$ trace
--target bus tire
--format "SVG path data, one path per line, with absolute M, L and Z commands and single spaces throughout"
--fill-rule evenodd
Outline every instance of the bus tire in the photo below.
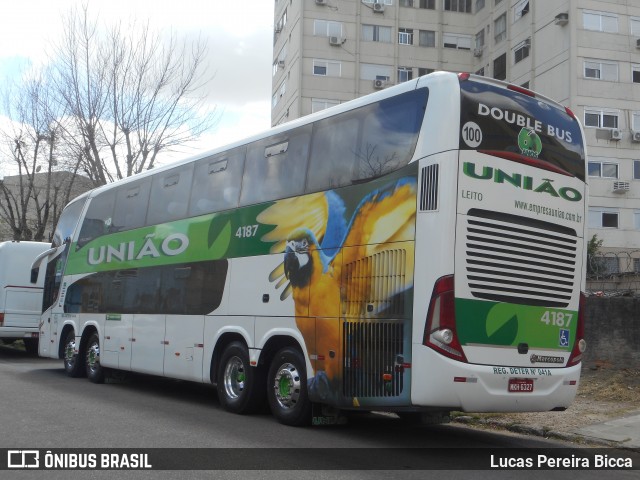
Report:
M 237 414 L 246 414 L 255 412 L 265 404 L 265 375 L 261 368 L 251 367 L 247 348 L 242 342 L 232 342 L 224 350 L 219 363 L 217 379 L 217 390 L 220 403 L 225 410 Z
M 297 348 L 287 347 L 280 350 L 274 357 L 271 363 L 267 379 L 267 398 L 273 416 L 282 424 L 293 426 L 302 426 L 310 424 L 311 418 L 311 403 L 308 396 L 305 358 Z
M 100 353 L 99 336 L 95 331 L 89 338 L 86 348 L 86 361 L 85 366 L 87 377 L 91 382 L 99 384 L 104 382 L 105 376 L 105 372 L 100 363 Z
M 68 376 L 73 377 L 78 377 L 82 375 L 83 371 L 83 364 L 78 361 L 78 356 L 75 352 L 76 346 L 76 339 L 74 330 L 69 330 L 65 337 L 63 345 L 63 361 L 64 369 Z

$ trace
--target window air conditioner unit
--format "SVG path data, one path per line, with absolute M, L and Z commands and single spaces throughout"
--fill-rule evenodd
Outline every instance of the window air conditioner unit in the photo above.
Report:
M 374 81 L 373 79 L 373 85 L 374 89 L 382 89 L 386 87 L 387 85 L 387 81 L 379 79 L 375 79 Z
M 333 46 L 340 46 L 342 43 L 342 38 L 338 36 L 329 36 L 329 44 Z
M 617 129 L 611 129 L 610 132 L 610 140 L 618 141 L 622 139 L 622 134 L 621 130 Z
M 385 8 L 384 4 L 380 3 L 374 3 L 373 6 L 373 11 L 377 13 L 383 13 Z
M 561 13 L 555 16 L 555 24 L 561 26 L 568 24 L 569 18 L 569 17 L 568 13 Z
M 616 181 L 614 182 L 613 183 L 613 193 L 625 193 L 629 191 L 630 190 L 630 186 L 629 182 L 623 181 Z
M 526 47 L 530 47 L 531 45 L 531 39 L 526 39 L 523 44 Z
M 318 5 L 327 5 L 327 0 L 315 0 L 315 3 Z
M 637 143 L 640 142 L 640 131 L 632 131 L 632 141 Z
M 476 57 L 481 57 L 483 53 L 483 48 L 475 48 L 473 52 L 475 58 Z
M 640 48 L 640 39 L 639 37 L 636 41 L 636 48 Z
M 278 67 L 280 68 L 284 68 L 285 66 L 285 61 L 283 60 L 278 60 Z

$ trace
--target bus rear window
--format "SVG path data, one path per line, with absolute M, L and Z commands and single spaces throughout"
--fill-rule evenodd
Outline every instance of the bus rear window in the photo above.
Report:
M 460 149 L 476 150 L 573 176 L 583 181 L 585 180 L 585 166 L 583 140 L 578 122 L 563 111 L 542 100 L 494 85 L 469 80 L 461 82 L 461 114 Z

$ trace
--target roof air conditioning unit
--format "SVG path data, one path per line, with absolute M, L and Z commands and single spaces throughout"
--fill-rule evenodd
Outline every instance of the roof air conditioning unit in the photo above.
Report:
M 373 85 L 374 89 L 382 89 L 386 87 L 387 85 L 387 81 L 379 79 L 375 79 L 374 81 L 373 79 Z
M 315 3 L 318 5 L 323 5 L 321 6 L 327 5 L 327 0 L 315 0 Z
M 629 182 L 623 181 L 616 181 L 614 182 L 613 183 L 613 193 L 625 193 L 629 191 L 630 190 L 630 186 Z
M 280 68 L 284 68 L 285 66 L 285 61 L 283 60 L 278 60 L 278 67 Z
M 568 13 L 561 13 L 555 16 L 555 24 L 561 26 L 568 24 L 569 18 L 569 17 Z
M 610 132 L 610 140 L 618 141 L 622 139 L 622 134 L 621 130 L 617 129 L 611 129 Z
M 373 6 L 373 11 L 377 13 L 383 13 L 385 8 L 384 4 L 380 3 L 374 3 Z
M 481 47 L 479 48 L 475 48 L 473 52 L 475 58 L 476 57 L 481 57 L 483 53 L 483 48 Z
M 342 38 L 338 36 L 329 36 L 329 44 L 333 46 L 338 46 L 342 45 Z
M 632 141 L 635 142 L 640 142 L 640 131 L 632 131 Z

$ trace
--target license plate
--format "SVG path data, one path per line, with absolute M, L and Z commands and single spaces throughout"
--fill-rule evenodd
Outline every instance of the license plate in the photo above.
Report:
M 508 392 L 526 393 L 533 392 L 534 386 L 533 379 L 510 378 L 508 384 Z

